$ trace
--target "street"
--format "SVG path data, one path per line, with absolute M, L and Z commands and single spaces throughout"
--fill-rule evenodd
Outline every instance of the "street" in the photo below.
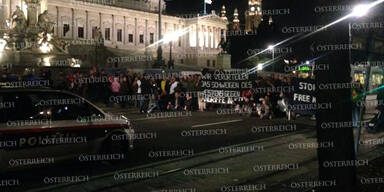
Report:
M 316 143 L 314 121 L 304 118 L 289 122 L 283 119 L 265 120 L 259 120 L 254 117 L 235 115 L 227 115 L 219 116 L 214 112 L 192 112 L 192 116 L 157 119 L 145 119 L 147 115 L 141 115 L 132 110 L 113 108 L 104 108 L 111 113 L 122 114 L 132 118 L 138 136 L 134 149 L 125 160 L 114 162 L 102 162 L 90 164 L 60 164 L 50 168 L 42 169 L 32 175 L 27 170 L 24 175 L 23 185 L 13 190 L 34 192 L 43 191 L 55 191 L 59 192 L 72 191 L 90 191 L 94 192 L 115 191 L 146 191 L 150 192 L 161 191 L 204 191 L 204 192 L 245 190 L 258 191 L 296 191 L 305 192 L 311 189 L 307 182 L 317 182 L 317 171 L 318 165 L 316 147 L 306 148 L 299 144 L 306 144 Z M 186 136 L 182 132 L 186 130 L 198 130 L 216 130 L 226 129 L 225 135 L 207 136 Z M 61 178 L 68 176 L 85 176 L 89 177 L 86 182 L 74 181 L 57 183 L 53 182 L 47 184 L 48 178 Z M 360 159 L 373 159 L 384 153 L 383 148 L 373 149 L 362 149 Z M 276 125 L 296 125 L 296 129 L 292 131 L 276 131 L 269 133 L 267 128 Z M 184 150 L 190 153 L 165 153 L 172 150 L 177 151 Z
M 21 186 L 14 190 L 23 190 L 46 185 L 44 182 L 44 177 L 55 177 L 71 175 L 87 175 L 90 177 L 106 173 L 139 166 L 145 166 L 157 162 L 161 162 L 168 159 L 186 158 L 204 152 L 221 148 L 224 152 L 224 147 L 257 141 L 279 135 L 290 134 L 295 134 L 302 131 L 314 131 L 313 123 L 308 120 L 304 120 L 295 122 L 289 122 L 283 119 L 267 120 L 259 120 L 255 118 L 237 114 L 229 115 L 217 115 L 215 111 L 203 112 L 192 112 L 191 116 L 154 119 L 148 119 L 147 115 L 141 115 L 132 109 L 108 108 L 103 108 L 109 113 L 125 115 L 131 119 L 136 132 L 136 139 L 134 145 L 134 150 L 130 152 L 128 157 L 121 161 L 113 162 L 102 162 L 75 164 L 70 162 L 44 168 L 37 171 L 31 170 L 35 174 L 31 175 L 29 169 L 23 173 L 14 173 L 20 177 Z M 277 125 L 286 125 L 287 130 L 290 129 L 291 131 L 268 131 L 265 126 L 275 126 Z M 254 151 L 259 151 L 266 150 L 263 145 L 250 148 Z M 167 153 L 163 152 L 172 151 L 177 151 L 183 150 L 189 154 Z

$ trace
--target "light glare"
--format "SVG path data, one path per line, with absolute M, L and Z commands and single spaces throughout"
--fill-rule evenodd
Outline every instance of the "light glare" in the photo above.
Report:
M 370 5 L 362 4 L 360 5 L 358 5 L 354 7 L 352 12 L 351 15 L 352 16 L 357 17 L 361 17 L 367 15 L 367 14 L 369 11 L 371 7 Z

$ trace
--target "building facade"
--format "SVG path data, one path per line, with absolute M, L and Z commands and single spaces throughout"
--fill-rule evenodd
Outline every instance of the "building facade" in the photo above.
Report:
M 249 0 L 248 5 L 248 9 L 245 13 L 245 22 L 246 20 L 245 26 L 245 30 L 248 31 L 252 31 L 256 30 L 263 19 L 262 16 L 262 0 Z
M 156 52 L 159 39 L 159 33 L 158 0 L 40 0 L 40 5 L 39 9 L 41 13 L 48 9 L 49 16 L 54 25 L 53 33 L 55 38 L 69 41 L 78 40 L 85 40 L 80 42 L 86 42 L 94 39 L 96 31 L 100 30 L 104 39 L 104 45 L 114 52 L 118 55 L 125 56 L 130 55 L 134 56 L 141 55 L 156 57 Z M 173 38 L 172 49 L 172 55 L 176 64 L 192 65 L 202 67 L 208 67 L 217 68 L 216 56 L 221 50 L 219 43 L 228 26 L 228 22 L 213 12 L 207 15 L 192 17 L 177 17 L 165 15 L 162 16 L 162 35 L 167 36 L 178 36 Z M 27 15 L 27 7 L 24 0 L 0 0 L 2 22 L 12 26 L 11 18 L 18 5 Z M 163 56 L 166 61 L 169 59 L 171 44 L 165 42 L 162 46 L 163 50 Z M 164 1 L 162 4 L 162 10 L 166 10 Z M 180 35 L 179 31 L 187 31 Z

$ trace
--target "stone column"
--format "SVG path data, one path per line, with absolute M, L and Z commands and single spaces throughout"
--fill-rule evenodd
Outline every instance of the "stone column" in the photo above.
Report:
M 126 16 L 122 17 L 124 18 L 123 33 L 123 43 L 125 46 L 126 42 L 127 33 L 126 28 L 127 28 L 126 23 Z
M 137 26 L 138 28 L 137 23 L 137 18 L 135 18 L 135 29 L 134 34 L 135 32 L 134 37 L 134 43 L 136 47 L 137 45 L 137 38 L 138 40 L 137 35 L 138 35 L 137 32 Z
M 211 47 L 215 48 L 216 44 L 216 27 L 212 27 L 212 36 L 213 40 L 212 41 L 213 45 Z
M 148 42 L 148 35 L 149 37 L 148 32 L 148 21 L 146 18 L 145 23 L 145 32 L 144 39 L 146 48 L 147 47 L 149 43 Z
M 154 40 L 156 43 L 159 39 L 159 30 L 158 25 L 159 27 L 158 21 L 155 21 L 155 28 L 156 32 L 154 36 L 155 36 L 154 39 Z
M 85 29 L 84 30 L 85 34 L 85 38 L 88 39 L 89 35 L 88 32 L 89 34 L 89 13 L 90 12 L 86 11 L 85 10 L 86 14 Z
M 112 37 L 111 38 L 113 39 L 111 39 L 113 43 L 116 43 L 116 39 L 118 39 L 114 37 L 116 36 L 115 33 L 115 17 L 112 13 L 112 30 L 111 34 L 112 32 Z
M 200 41 L 199 36 L 200 28 L 198 24 L 196 24 L 196 48 L 199 49 L 200 47 Z
M 7 1 L 8 9 L 8 14 L 9 16 L 7 17 L 11 18 L 12 16 L 12 0 L 7 0 L 8 2 Z
M 71 14 L 72 19 L 71 17 L 72 23 L 70 27 L 71 32 L 72 31 L 71 35 L 72 33 L 72 39 L 75 39 L 75 12 L 73 8 L 71 10 L 72 16 Z
M 59 21 L 60 23 L 60 15 L 59 8 L 60 7 L 56 6 L 56 12 L 57 16 L 56 21 L 56 28 L 55 32 L 57 37 L 59 37 L 60 33 L 60 26 L 61 28 Z
M 100 11 L 99 16 L 99 26 L 100 30 L 102 30 L 101 26 L 102 28 L 102 14 Z

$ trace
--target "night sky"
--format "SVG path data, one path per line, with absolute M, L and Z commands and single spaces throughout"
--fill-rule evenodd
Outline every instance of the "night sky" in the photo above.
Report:
M 177 14 L 198 13 L 203 13 L 203 4 L 204 0 L 168 0 L 167 5 L 167 14 Z M 207 5 L 208 9 L 208 13 L 211 10 L 216 10 L 217 13 L 219 13 L 221 9 L 222 5 L 225 5 L 227 9 L 227 15 L 230 20 L 232 20 L 233 12 L 235 8 L 239 8 L 239 19 L 244 23 L 244 14 L 248 6 L 248 0 L 213 0 L 213 5 Z M 306 5 L 307 0 L 264 0 L 262 7 L 264 9 L 272 9 L 297 8 L 301 12 L 305 10 L 304 8 Z M 287 16 L 276 18 L 280 21 L 289 19 L 296 20 L 301 19 L 300 17 L 296 17 L 293 13 L 288 19 Z
M 348 14 L 350 11 L 340 11 L 324 13 L 315 13 L 314 8 L 320 6 L 355 5 L 363 1 L 355 0 L 337 0 L 333 1 L 317 0 L 264 0 L 262 6 L 262 10 L 283 9 L 289 9 L 291 14 L 287 15 L 273 16 L 274 23 L 271 27 L 267 23 L 269 15 L 264 17 L 264 23 L 261 24 L 258 30 L 258 35 L 246 37 L 232 38 L 232 47 L 234 51 L 232 53 L 232 63 L 236 63 L 247 57 L 246 51 L 249 49 L 260 48 L 266 48 L 268 45 L 277 43 L 294 35 L 293 33 L 287 34 L 288 33 L 282 34 L 282 27 L 289 27 L 323 25 L 330 23 Z M 227 9 L 227 16 L 230 22 L 233 20 L 233 12 L 235 8 L 239 8 L 239 18 L 242 25 L 245 23 L 245 18 L 244 13 L 248 7 L 248 0 L 212 0 L 214 4 L 208 5 L 208 13 L 212 10 L 216 10 L 217 14 L 220 14 L 221 6 L 225 5 Z M 203 12 L 203 4 L 204 0 L 168 0 L 167 7 L 167 14 L 178 14 L 201 13 Z M 311 55 L 308 52 L 309 46 L 316 40 L 308 38 L 287 46 L 292 46 L 295 50 L 294 57 L 306 60 Z M 384 14 L 383 6 L 378 6 L 372 15 Z M 374 1 L 375 0 L 366 0 L 363 2 Z M 347 36 L 348 34 L 343 31 L 343 34 Z M 361 21 L 366 18 L 361 18 L 360 21 Z M 290 54 L 288 58 L 292 57 Z

